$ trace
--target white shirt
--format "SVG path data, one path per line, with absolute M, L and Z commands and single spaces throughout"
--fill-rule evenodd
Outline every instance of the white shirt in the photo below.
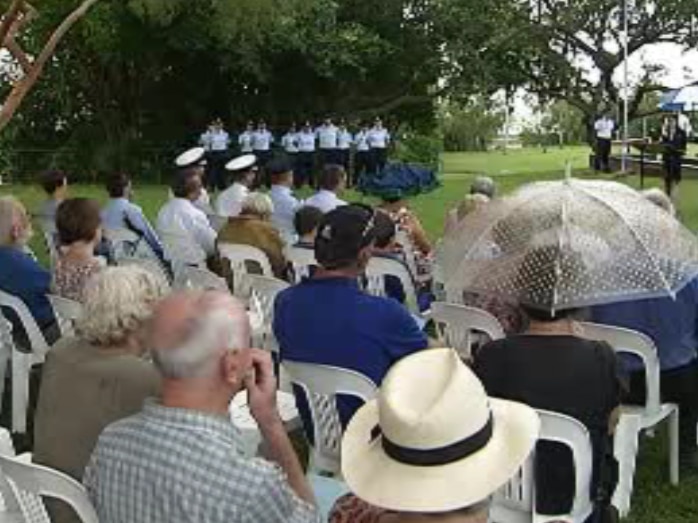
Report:
M 271 144 L 273 140 L 271 133 L 267 130 L 259 130 L 253 133 L 252 142 L 252 146 L 255 151 L 269 151 Z
M 370 150 L 368 139 L 368 131 L 359 131 L 354 138 L 354 142 L 356 143 L 356 147 L 357 151 L 365 152 Z
M 173 198 L 162 207 L 158 215 L 156 225 L 167 256 L 170 260 L 192 265 L 205 266 L 206 258 L 215 253 L 216 231 L 211 227 L 205 214 L 194 206 L 189 200 L 182 198 Z
M 371 148 L 384 149 L 386 148 L 390 140 L 390 135 L 387 129 L 374 127 L 368 133 L 368 143 Z
M 240 214 L 243 202 L 250 192 L 249 188 L 242 184 L 236 182 L 220 193 L 216 200 L 216 211 L 219 216 L 228 217 L 234 217 Z
M 298 152 L 299 144 L 298 133 L 287 132 L 282 138 L 281 143 L 287 153 L 294 153 Z
M 273 203 L 274 210 L 271 219 L 272 222 L 279 232 L 287 245 L 292 245 L 297 241 L 297 237 L 294 224 L 294 219 L 296 212 L 301 205 L 300 201 L 294 197 L 290 187 L 279 185 L 272 185 L 270 192 L 270 197 Z
M 228 149 L 230 142 L 229 134 L 223 130 L 219 130 L 215 131 L 208 131 L 201 136 L 200 143 L 208 151 L 225 151 Z
M 306 200 L 304 205 L 318 208 L 325 214 L 340 206 L 348 205 L 347 203 L 337 197 L 336 193 L 327 190 L 321 189 L 314 195 L 307 200 Z
M 300 152 L 314 152 L 316 145 L 316 135 L 311 131 L 302 131 L 297 134 L 298 146 Z
M 317 133 L 319 141 L 319 149 L 334 149 L 337 147 L 338 129 L 335 125 L 324 125 L 317 128 Z
M 337 148 L 343 150 L 350 149 L 352 142 L 352 135 L 346 130 L 340 130 L 338 135 L 337 142 Z
M 603 139 L 612 139 L 615 126 L 613 120 L 606 118 L 601 118 L 595 122 L 595 128 L 597 137 Z
M 249 153 L 253 152 L 253 145 L 252 147 L 253 139 L 253 131 L 246 131 L 239 135 L 238 141 L 241 149 L 241 152 L 245 153 Z

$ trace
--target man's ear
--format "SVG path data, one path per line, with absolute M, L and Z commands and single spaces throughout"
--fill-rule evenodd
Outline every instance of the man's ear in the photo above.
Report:
M 243 377 L 241 372 L 238 352 L 227 350 L 221 357 L 219 362 L 221 377 L 225 382 L 234 387 L 239 388 L 243 387 L 242 381 Z
M 368 264 L 369 261 L 372 256 L 374 244 L 372 243 L 367 246 L 363 248 L 359 251 L 358 258 L 358 264 L 361 269 L 365 268 Z

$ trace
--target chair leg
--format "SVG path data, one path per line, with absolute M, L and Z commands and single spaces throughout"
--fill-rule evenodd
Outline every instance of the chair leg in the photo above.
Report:
M 670 476 L 670 481 L 672 485 L 679 485 L 679 444 L 679 418 L 680 414 L 678 408 L 676 408 L 669 417 L 668 432 L 669 430 L 669 454 Z
M 626 517 L 630 509 L 637 455 L 639 435 L 641 431 L 641 420 L 638 415 L 630 414 L 622 414 L 615 431 L 614 440 L 614 455 L 619 465 L 619 478 L 617 486 L 612 498 L 612 503 L 617 509 L 621 517 Z
M 2 412 L 4 395 L 5 389 L 5 385 L 7 377 L 7 365 L 10 358 L 10 354 L 2 347 L 0 345 L 0 413 Z M 9 404 L 7 406 L 9 409 Z
M 17 433 L 26 434 L 26 421 L 29 391 L 29 372 L 28 365 L 23 354 L 14 351 L 12 358 L 12 432 Z

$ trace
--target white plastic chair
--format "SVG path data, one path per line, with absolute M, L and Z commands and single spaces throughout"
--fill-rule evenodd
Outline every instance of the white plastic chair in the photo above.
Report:
M 208 214 L 207 217 L 212 228 L 218 233 L 224 226 L 227 222 L 229 218 L 215 214 Z
M 248 404 L 247 391 L 241 391 L 234 397 L 229 406 L 229 413 L 232 423 L 240 433 L 241 449 L 244 456 L 253 457 L 258 453 L 259 446 L 262 441 L 261 433 L 257 424 L 250 411 Z M 276 396 L 277 409 L 282 420 L 287 430 L 292 431 L 301 427 L 301 423 L 298 411 L 296 405 L 295 398 L 292 393 L 277 391 Z
M 415 247 L 408 233 L 403 228 L 397 227 L 395 239 L 397 243 L 403 247 L 404 258 L 407 266 L 415 281 L 418 281 L 419 277 L 420 277 L 415 253 Z
M 50 347 L 31 313 L 22 300 L 1 290 L 0 292 L 0 307 L 6 307 L 14 311 L 25 330 L 30 344 L 30 352 L 22 352 L 18 350 L 12 338 L 9 322 L 0 322 L 5 326 L 0 328 L 2 335 L 3 355 L 0 355 L 0 376 L 5 376 L 6 358 L 8 353 L 10 354 L 11 366 L 12 396 L 12 431 L 18 433 L 26 433 L 26 419 L 29 400 L 29 375 L 32 367 L 43 363 Z M 0 394 L 3 388 L 0 384 Z
M 413 314 L 420 315 L 416 290 L 413 279 L 408 270 L 401 262 L 389 258 L 373 257 L 369 261 L 365 273 L 367 281 L 366 290 L 370 295 L 386 297 L 387 295 L 385 285 L 385 277 L 389 275 L 396 277 L 400 280 L 405 296 L 405 305 Z
M 39 512 L 34 504 L 28 505 L 25 500 L 41 496 L 56 498 L 70 505 L 83 523 L 98 523 L 98 517 L 83 486 L 72 478 L 55 470 L 28 462 L 20 457 L 15 457 L 0 455 L 0 471 L 5 475 L 14 493 L 19 506 L 21 519 L 18 520 L 26 523 L 43 522 L 49 523 L 50 521 L 44 510 Z
M 143 269 L 161 277 L 165 282 L 170 283 L 170 279 L 169 275 L 159 260 L 155 259 L 128 257 L 123 257 L 116 260 L 116 266 L 123 266 L 134 265 L 143 268 Z
M 229 262 L 233 280 L 232 285 L 233 295 L 246 300 L 250 294 L 248 274 L 260 274 L 271 278 L 274 277 L 271 265 L 265 253 L 261 250 L 253 246 L 241 244 L 221 243 L 218 247 L 221 258 Z
M 291 286 L 283 280 L 257 275 L 248 275 L 251 292 L 250 303 L 250 313 L 258 315 L 260 325 L 262 326 L 255 332 L 253 337 L 257 347 L 274 352 L 278 352 L 278 345 L 273 334 L 274 303 L 277 295 L 282 291 Z
M 661 403 L 660 386 L 660 366 L 655 344 L 649 337 L 639 332 L 619 327 L 590 323 L 581 323 L 587 338 L 605 341 L 611 345 L 616 353 L 629 353 L 641 359 L 645 370 L 646 388 L 645 406 L 623 405 L 614 437 L 614 454 L 619 464 L 619 481 L 612 502 L 618 509 L 621 516 L 625 516 L 629 512 L 637 457 L 639 436 L 642 431 L 654 427 L 664 420 L 668 420 L 670 483 L 677 486 L 679 480 L 679 410 L 677 405 L 672 403 Z
M 435 322 L 439 339 L 446 346 L 456 349 L 462 359 L 471 360 L 471 349 L 474 341 L 478 339 L 483 332 L 490 341 L 505 338 L 504 329 L 496 318 L 488 312 L 480 309 L 457 304 L 438 302 L 433 302 L 431 306 L 431 317 Z
M 317 503 L 317 509 L 321 516 L 321 521 L 328 521 L 332 510 L 338 499 L 351 492 L 349 488 L 344 482 L 334 478 L 326 477 L 310 473 L 308 478 Z
M 173 289 L 192 289 L 215 290 L 226 292 L 230 292 L 226 281 L 214 273 L 206 269 L 202 269 L 197 267 L 183 266 L 176 269 L 173 285 Z
M 340 457 L 342 430 L 336 406 L 336 396 L 341 395 L 355 396 L 365 402 L 374 398 L 377 391 L 377 385 L 364 375 L 354 371 L 331 366 L 297 362 L 286 360 L 281 363 L 288 373 L 293 384 L 299 386 L 304 392 L 309 404 L 313 427 L 314 443 L 311 466 L 317 473 L 341 474 Z
M 289 263 L 291 263 L 293 271 L 293 281 L 295 284 L 299 283 L 304 278 L 310 277 L 311 267 L 318 265 L 313 249 L 291 246 L 290 246 L 285 249 L 285 256 Z
M 553 521 L 563 521 L 573 523 L 582 523 L 592 514 L 594 507 L 590 495 L 590 488 L 593 466 L 593 449 L 588 431 L 582 423 L 571 417 L 559 413 L 537 410 L 541 420 L 540 440 L 560 443 L 570 448 L 574 462 L 575 480 L 575 494 L 570 513 L 555 515 L 542 515 L 537 513 L 535 505 L 535 487 L 534 476 L 535 450 L 515 477 L 496 493 L 490 511 L 490 522 L 495 523 L 541 523 Z
M 47 297 L 51 304 L 59 326 L 60 332 L 62 337 L 75 336 L 75 323 L 83 316 L 83 305 L 76 301 L 60 296 L 48 294 Z

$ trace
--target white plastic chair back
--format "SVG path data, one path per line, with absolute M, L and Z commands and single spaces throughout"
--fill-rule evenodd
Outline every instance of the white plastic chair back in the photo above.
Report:
M 571 417 L 550 411 L 538 410 L 541 421 L 540 441 L 549 441 L 563 444 L 571 450 L 575 475 L 575 494 L 570 512 L 566 514 L 552 515 L 541 515 L 536 512 L 535 503 L 534 463 L 535 451 L 529 458 L 516 476 L 497 492 L 494 498 L 489 519 L 494 523 L 531 523 L 560 520 L 572 523 L 583 523 L 591 514 L 594 507 L 590 495 L 593 465 L 593 449 L 588 431 L 582 423 Z
M 50 266 L 54 268 L 59 255 L 56 234 L 53 232 L 43 231 L 44 241 L 49 258 Z
M 202 269 L 197 267 L 184 266 L 177 268 L 174 279 L 173 288 L 178 289 L 191 289 L 214 290 L 225 292 L 229 292 L 229 288 L 225 279 L 206 269 Z
M 34 523 L 50 523 L 49 517 L 40 497 L 29 493 L 18 492 L 0 468 L 0 521 L 4 522 L 13 523 L 28 521 Z M 12 458 L 16 456 L 10 433 L 5 429 L 0 427 L 0 456 L 6 456 Z M 31 454 L 25 454 L 17 459 L 31 460 Z
M 399 261 L 387 258 L 373 257 L 369 261 L 365 273 L 367 281 L 366 290 L 370 295 L 386 297 L 387 295 L 385 285 L 385 276 L 390 275 L 396 277 L 400 280 L 405 296 L 405 305 L 412 313 L 419 314 L 419 310 L 416 291 L 413 279 L 406 267 Z
M 317 471 L 340 475 L 340 449 L 342 430 L 336 406 L 336 396 L 341 395 L 355 396 L 365 402 L 374 398 L 378 387 L 367 377 L 354 371 L 331 366 L 304 363 L 285 360 L 282 365 L 288 373 L 293 384 L 299 386 L 304 392 L 309 404 L 313 427 L 314 442 L 313 453 L 313 468 Z
M 30 352 L 22 352 L 18 350 L 11 336 L 2 336 L 5 340 L 2 351 L 4 355 L 10 354 L 12 383 L 12 431 L 22 433 L 26 432 L 26 418 L 29 399 L 29 373 L 33 366 L 43 363 L 50 347 L 31 313 L 22 300 L 4 291 L 0 291 L 0 307 L 5 307 L 14 311 L 26 333 L 30 344 Z M 5 357 L 0 354 L 0 370 L 4 377 Z M 7 331 L 9 322 L 5 322 L 5 327 L 2 331 Z
M 250 295 L 250 288 L 248 274 L 260 274 L 271 278 L 274 277 L 270 263 L 265 253 L 261 250 L 253 246 L 241 244 L 221 243 L 218 247 L 220 255 L 223 259 L 228 261 L 233 278 L 232 287 L 235 296 L 246 300 Z
M 285 257 L 292 264 L 294 279 L 294 283 L 299 283 L 302 279 L 310 276 L 310 268 L 318 265 L 315 257 L 314 250 L 300 247 L 289 246 L 285 250 Z
M 582 323 L 585 335 L 589 338 L 604 341 L 610 344 L 616 353 L 628 353 L 640 358 L 644 367 L 645 378 L 646 400 L 644 406 L 623 405 L 614 437 L 614 454 L 619 464 L 619 480 L 612 502 L 618 509 L 621 516 L 626 516 L 629 511 L 633 487 L 639 436 L 642 430 L 650 429 L 664 420 L 668 420 L 669 442 L 669 477 L 672 484 L 677 485 L 679 481 L 679 408 L 674 403 L 662 403 L 660 392 L 660 364 L 655 344 L 651 338 L 639 332 L 619 327 L 590 323 Z
M 419 273 L 415 253 L 415 247 L 408 233 L 403 229 L 397 226 L 396 236 L 395 238 L 397 243 L 403 247 L 405 262 L 410 272 L 415 280 L 419 278 Z
M 58 499 L 70 505 L 83 523 L 98 523 L 98 517 L 83 486 L 75 480 L 64 474 L 52 469 L 7 456 L 0 456 L 0 470 L 8 479 L 13 489 L 17 495 L 28 494 L 32 496 L 44 496 Z M 32 517 L 20 499 L 20 507 L 25 522 L 29 523 L 38 520 Z M 47 517 L 45 521 L 49 521 Z
M 170 278 L 167 272 L 158 259 L 153 259 L 130 257 L 123 257 L 116 260 L 117 266 L 124 266 L 135 265 L 162 278 L 165 282 L 170 283 Z
M 278 345 L 273 333 L 274 304 L 277 294 L 290 286 L 287 282 L 274 278 L 257 275 L 248 275 L 251 290 L 251 294 L 249 304 L 251 313 L 257 315 L 261 326 L 253 335 L 255 346 L 273 352 L 278 352 Z
M 83 316 L 83 305 L 76 301 L 60 296 L 48 294 L 47 297 L 51 304 L 57 320 L 62 337 L 75 336 L 75 323 Z
M 491 340 L 501 339 L 505 337 L 504 329 L 496 318 L 488 312 L 480 309 L 457 304 L 438 302 L 433 302 L 431 306 L 431 317 L 435 322 L 439 339 L 446 346 L 456 349 L 462 359 L 467 360 L 471 359 L 471 349 L 475 341 L 479 339 L 479 334 L 484 333 Z

